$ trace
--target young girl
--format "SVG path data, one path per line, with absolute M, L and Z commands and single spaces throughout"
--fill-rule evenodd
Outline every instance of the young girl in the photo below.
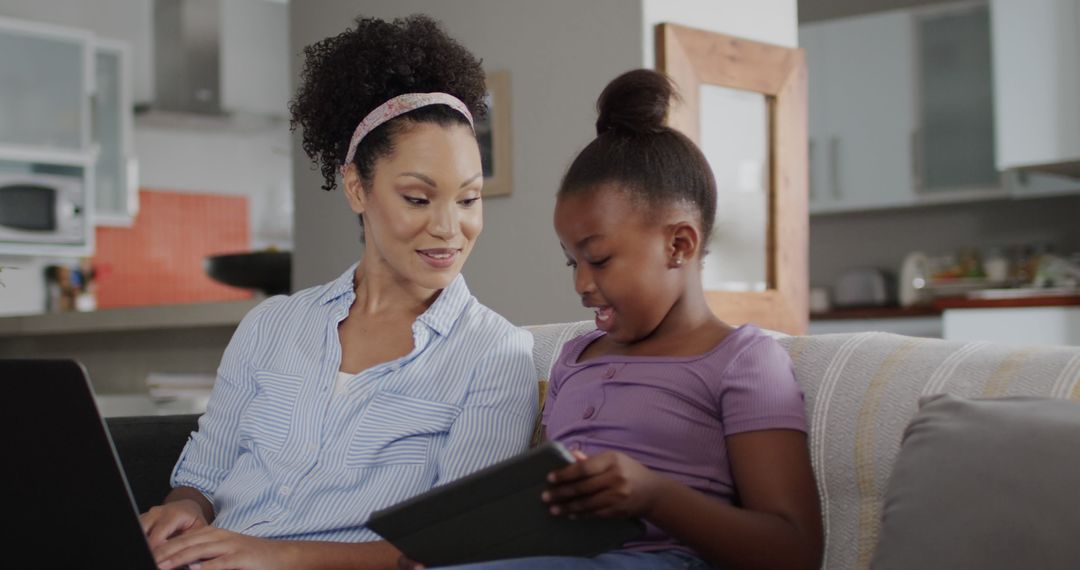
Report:
M 803 399 L 789 357 L 779 344 L 751 324 L 733 328 L 716 317 L 707 306 L 701 280 L 701 267 L 716 208 L 716 187 L 705 157 L 688 138 L 663 124 L 674 88 L 663 75 L 640 69 L 616 78 L 599 97 L 598 137 L 574 160 L 559 189 L 554 224 L 583 305 L 594 309 L 597 329 L 567 343 L 555 364 L 543 417 L 547 436 L 571 448 L 580 461 L 549 476 L 552 484 L 543 497 L 554 514 L 575 517 L 640 517 L 647 523 L 646 535 L 620 549 L 591 559 L 538 558 L 493 562 L 474 566 L 494 568 L 819 568 L 823 545 L 817 494 L 807 448 Z

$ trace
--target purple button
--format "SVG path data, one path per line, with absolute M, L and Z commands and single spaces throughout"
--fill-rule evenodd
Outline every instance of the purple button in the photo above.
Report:
M 588 406 L 585 410 L 582 417 L 585 419 L 592 417 L 595 412 L 595 407 L 591 406 Z
M 616 371 L 614 367 L 609 367 L 605 371 L 604 370 L 603 377 L 608 379 L 612 378 L 615 374 Z

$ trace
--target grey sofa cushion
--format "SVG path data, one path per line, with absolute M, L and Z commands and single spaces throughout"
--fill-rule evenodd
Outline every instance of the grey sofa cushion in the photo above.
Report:
M 171 416 L 148 416 L 107 418 L 106 423 L 139 511 L 144 512 L 153 506 L 160 504 L 171 489 L 169 482 L 171 472 L 192 431 L 197 429 L 198 415 L 175 415 Z
M 886 492 L 880 538 L 872 566 L 876 569 L 961 569 L 1080 568 L 1080 541 L 1076 537 L 1080 524 L 1080 402 L 1032 398 L 972 400 L 942 395 L 923 399 L 920 410 L 909 425 Z

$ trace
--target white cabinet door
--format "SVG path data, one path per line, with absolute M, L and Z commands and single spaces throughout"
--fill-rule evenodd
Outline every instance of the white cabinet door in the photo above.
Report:
M 945 340 L 968 341 L 985 341 L 1016 345 L 1080 345 L 1080 307 L 1049 307 L 990 308 L 954 309 L 945 310 L 943 315 L 944 335 Z
M 54 154 L 70 158 L 88 149 L 90 117 L 89 100 L 93 87 L 92 35 L 79 31 L 0 18 L 0 153 L 11 155 L 17 153 Z
M 829 69 L 824 56 L 824 45 L 828 24 L 812 24 L 799 27 L 799 42 L 806 55 L 808 79 L 808 157 L 809 169 L 808 192 L 810 213 L 827 210 L 834 198 L 829 187 L 828 156 L 829 128 L 826 101 Z
M 1080 0 L 991 0 L 991 35 L 993 47 L 993 77 L 995 102 L 997 167 L 1001 169 L 1080 162 L 1080 63 Z
M 989 10 L 986 5 L 975 4 L 926 9 L 915 16 L 916 39 L 918 55 L 918 107 L 920 127 L 916 145 L 917 187 L 920 199 L 932 201 L 944 198 L 960 198 L 963 193 L 981 192 L 983 196 L 995 192 L 1005 196 L 994 158 L 994 118 Z
M 818 76 L 824 79 L 817 88 L 811 78 L 810 105 L 816 163 L 824 173 L 814 193 L 822 199 L 813 204 L 812 212 L 823 212 L 904 206 L 914 203 L 912 138 L 916 125 L 915 112 L 913 22 L 910 12 L 890 12 L 803 26 L 804 31 L 809 31 L 808 59 L 819 67 Z
M 98 151 L 95 172 L 95 193 L 96 221 L 98 225 L 130 225 L 138 209 L 137 178 L 132 141 L 132 103 L 129 49 L 125 43 L 97 40 L 95 47 L 95 92 L 92 109 L 92 140 Z

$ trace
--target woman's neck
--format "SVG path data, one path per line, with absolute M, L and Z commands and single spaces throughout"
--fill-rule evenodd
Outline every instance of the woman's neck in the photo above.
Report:
M 354 289 L 356 296 L 352 309 L 368 315 L 392 312 L 404 312 L 416 315 L 422 314 L 437 298 L 441 290 L 432 290 L 421 287 L 405 279 L 382 260 L 375 260 L 376 256 L 366 254 L 359 263 L 354 274 Z

